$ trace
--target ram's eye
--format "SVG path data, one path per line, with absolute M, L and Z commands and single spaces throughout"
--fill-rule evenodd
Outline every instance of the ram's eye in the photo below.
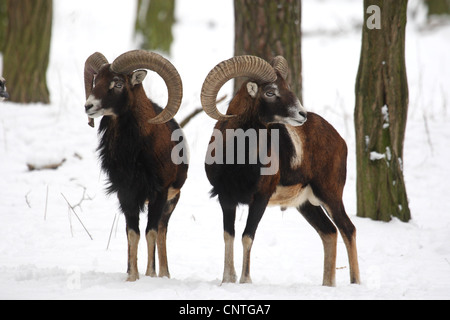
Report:
M 121 82 L 117 82 L 115 85 L 115 87 L 120 89 L 121 87 L 122 89 L 123 85 Z
M 275 94 L 273 91 L 269 91 L 264 94 L 268 97 L 272 97 L 276 95 Z

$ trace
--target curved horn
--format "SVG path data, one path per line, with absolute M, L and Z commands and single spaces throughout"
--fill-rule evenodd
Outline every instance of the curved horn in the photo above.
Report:
M 181 104 L 183 93 L 182 82 L 179 74 L 175 67 L 166 59 L 157 53 L 140 50 L 134 50 L 125 53 L 115 59 L 111 66 L 111 71 L 122 74 L 129 74 L 138 69 L 147 69 L 156 72 L 164 81 L 168 90 L 168 101 L 166 106 L 160 114 L 153 118 L 148 120 L 149 123 L 159 124 L 164 123 L 172 119 L 176 114 Z
M 287 61 L 283 56 L 277 56 L 272 60 L 271 64 L 275 70 L 277 70 L 286 81 L 289 69 Z
M 104 56 L 104 55 L 96 51 L 95 53 L 88 57 L 85 63 L 84 76 L 85 89 L 86 99 L 88 98 L 92 91 L 94 74 L 98 73 L 101 66 L 108 63 L 108 60 Z M 88 117 L 88 124 L 92 127 L 94 127 L 94 119 Z
M 234 115 L 225 115 L 218 111 L 216 104 L 217 95 L 222 86 L 231 79 L 237 77 L 247 77 L 253 79 L 258 82 L 263 83 L 272 82 L 276 80 L 277 76 L 272 66 L 264 60 L 255 56 L 243 55 L 245 56 L 238 56 L 221 62 L 212 69 L 207 76 L 203 84 L 201 92 L 201 101 L 204 111 L 211 117 L 217 120 L 226 120 Z

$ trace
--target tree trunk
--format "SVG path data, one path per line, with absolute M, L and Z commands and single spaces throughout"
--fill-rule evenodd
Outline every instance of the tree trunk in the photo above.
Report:
M 8 91 L 10 95 L 10 101 L 22 103 L 31 103 L 36 102 L 49 103 L 49 92 L 46 80 L 46 75 L 49 59 L 53 9 L 52 4 L 52 0 L 7 0 L 7 7 L 8 25 L 4 49 L 3 70 L 3 75 L 6 79 L 8 83 Z
M 287 59 L 290 69 L 288 80 L 294 93 L 302 102 L 302 74 L 301 51 L 301 0 L 276 0 L 272 1 L 258 0 L 234 0 L 235 20 L 235 55 L 256 55 L 270 62 L 272 58 L 278 55 L 282 55 Z M 243 79 L 235 79 L 235 93 L 242 83 Z
M 5 45 L 5 41 L 7 25 L 7 8 L 6 1 L 0 1 L 0 53 L 3 52 L 4 47 Z M 1 71 L 1 67 L 0 65 L 0 69 Z M 0 71 L 0 75 L 1 77 L 1 73 Z
M 141 42 L 140 45 L 141 49 L 148 50 L 158 50 L 166 53 L 170 53 L 171 45 L 173 41 L 172 27 L 175 21 L 175 0 L 139 0 L 138 2 L 137 15 L 135 27 L 135 34 Z
M 450 15 L 450 0 L 425 0 L 428 10 L 428 15 L 429 17 L 433 15 Z
M 369 217 L 376 220 L 389 221 L 393 215 L 406 223 L 410 218 L 410 213 L 403 174 L 403 145 L 407 118 L 408 104 L 408 88 L 405 61 L 405 36 L 407 0 L 364 0 L 364 13 L 365 19 L 362 32 L 362 45 L 359 68 L 355 85 L 356 101 L 354 118 L 356 133 L 357 176 L 357 215 L 361 217 Z M 379 29 L 373 22 L 377 17 L 371 14 L 371 4 L 379 8 Z

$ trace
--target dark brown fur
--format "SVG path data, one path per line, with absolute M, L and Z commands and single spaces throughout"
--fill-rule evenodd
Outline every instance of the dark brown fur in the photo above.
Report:
M 138 278 L 137 265 L 137 244 L 139 240 L 139 214 L 144 208 L 145 203 L 148 202 L 148 221 L 146 231 L 149 255 L 147 275 L 155 276 L 155 240 L 158 244 L 158 250 L 160 266 L 160 276 L 169 276 L 165 243 L 168 222 L 179 198 L 180 190 L 187 177 L 188 164 L 184 163 L 177 165 L 171 160 L 171 152 L 173 148 L 180 141 L 171 141 L 172 132 L 181 128 L 173 119 L 164 124 L 149 124 L 147 120 L 153 118 L 163 110 L 147 97 L 141 84 L 131 85 L 131 76 L 116 74 L 110 71 L 109 65 L 104 65 L 97 76 L 92 93 L 96 99 L 101 100 L 102 108 L 107 109 L 107 115 L 102 118 L 99 128 L 100 142 L 98 147 L 102 168 L 108 176 L 110 184 L 108 188 L 108 193 L 117 193 L 121 210 L 124 214 L 126 219 L 127 235 L 129 241 L 128 280 L 133 281 Z M 123 84 L 123 87 L 111 87 L 112 81 Z

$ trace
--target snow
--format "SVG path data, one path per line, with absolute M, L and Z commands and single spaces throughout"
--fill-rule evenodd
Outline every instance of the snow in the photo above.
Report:
M 389 110 L 387 105 L 384 105 L 381 109 L 382 114 L 383 118 L 383 129 L 387 129 L 389 126 Z
M 410 99 L 403 165 L 412 218 L 408 224 L 395 219 L 388 223 L 356 217 L 356 179 L 353 113 L 354 105 L 354 84 L 359 61 L 363 9 L 359 0 L 325 1 L 303 0 L 303 58 L 304 104 L 307 109 L 319 113 L 335 126 L 347 142 L 349 149 L 347 182 L 344 199 L 348 213 L 358 230 L 357 241 L 362 285 L 350 285 L 347 258 L 343 241 L 339 237 L 337 264 L 337 284 L 335 288 L 322 287 L 323 250 L 320 238 L 294 208 L 283 212 L 276 208 L 268 208 L 257 232 L 252 252 L 252 285 L 221 284 L 224 248 L 221 211 L 217 200 L 209 198 L 210 186 L 205 176 L 203 163 L 214 122 L 204 114 L 198 115 L 186 128 L 191 154 L 190 172 L 179 203 L 170 221 L 168 236 L 168 257 L 172 279 L 144 277 L 147 260 L 145 239 L 141 237 L 138 261 L 141 279 L 133 283 L 126 282 L 126 242 L 124 217 L 118 214 L 118 205 L 115 196 L 105 197 L 105 177 L 101 173 L 96 153 L 97 133 L 88 126 L 84 110 L 83 64 L 88 55 L 99 50 L 110 60 L 135 47 L 133 28 L 136 4 L 119 0 L 79 1 L 55 1 L 52 46 L 48 78 L 52 103 L 48 106 L 39 104 L 25 105 L 3 102 L 0 109 L 0 299 L 450 299 L 450 203 L 444 200 L 448 195 L 450 173 L 448 169 L 450 130 L 448 125 L 450 94 L 450 25 L 427 28 L 423 6 L 417 1 L 409 0 L 406 53 Z M 216 63 L 233 56 L 233 9 L 231 1 L 177 0 L 175 38 L 170 59 L 180 72 L 184 87 L 184 100 L 176 119 L 180 120 L 200 105 L 200 89 L 205 76 Z M 145 83 L 147 93 L 158 103 L 166 104 L 164 83 L 155 75 L 150 73 Z M 236 231 L 239 236 L 245 227 L 246 207 L 237 211 Z M 238 236 L 235 242 L 235 262 L 238 275 L 242 264 L 242 247 Z M 57 170 L 28 170 L 27 163 L 44 166 L 64 160 Z M 230 94 L 231 84 L 227 84 L 218 95 Z M 70 202 L 83 225 L 68 207 L 64 197 Z M 141 214 L 141 230 L 145 230 L 146 218 Z M 218 106 L 224 113 L 226 102 Z
M 382 154 L 375 151 L 371 151 L 373 152 L 370 152 L 370 160 L 373 161 L 384 159 L 386 158 L 386 154 Z
M 387 161 L 387 165 L 389 165 L 389 161 L 391 160 L 391 152 L 390 147 L 386 147 L 386 149 L 385 153 L 381 154 L 381 153 L 375 151 L 371 151 L 369 155 L 369 157 L 371 161 L 375 161 L 383 159 L 386 159 Z

